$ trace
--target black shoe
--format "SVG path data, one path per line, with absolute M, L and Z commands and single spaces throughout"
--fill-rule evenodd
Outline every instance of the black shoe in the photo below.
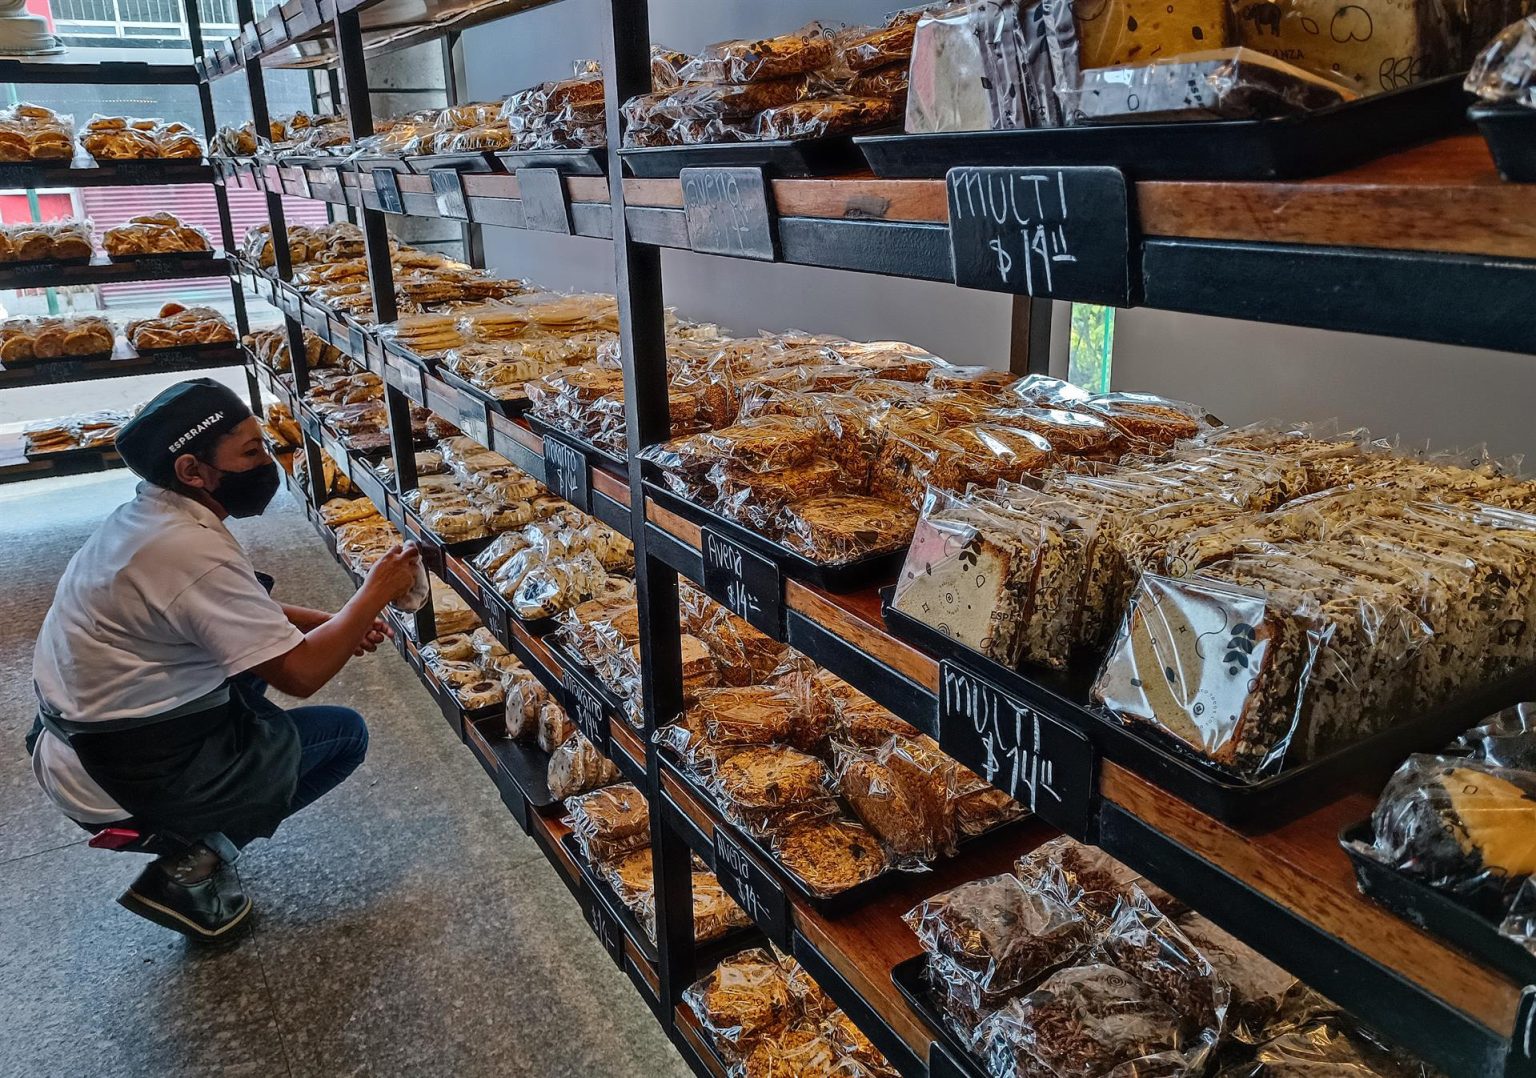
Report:
M 242 891 L 238 880 L 228 866 L 222 866 L 208 877 L 196 883 L 184 884 L 174 880 L 155 863 L 147 867 L 118 899 L 120 904 L 135 914 L 201 942 L 222 942 L 238 935 L 237 929 L 245 922 L 252 909 L 252 901 Z

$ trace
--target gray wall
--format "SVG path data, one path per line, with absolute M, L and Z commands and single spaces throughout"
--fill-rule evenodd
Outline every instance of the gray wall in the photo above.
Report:
M 1119 313 L 1113 379 L 1118 388 L 1148 389 L 1200 401 L 1231 422 L 1273 417 L 1320 420 L 1333 418 L 1437 445 L 1466 445 L 1484 440 L 1495 453 L 1536 453 L 1536 437 L 1525 413 L 1536 392 L 1536 362 L 1520 357 L 1432 345 L 1142 310 Z M 738 262 L 667 251 L 663 262 L 667 299 L 685 315 L 719 322 L 732 332 L 792 328 L 878 338 L 905 338 L 957 361 L 1007 366 L 1008 299 L 939 285 L 804 268 Z M 568 0 L 466 33 L 465 64 L 471 96 L 496 97 L 541 80 L 565 76 L 573 59 L 600 56 L 605 5 L 588 0 Z M 814 17 L 871 22 L 898 5 L 894 0 L 787 0 L 769 5 L 728 0 L 650 0 L 652 39 L 688 50 L 726 37 L 781 32 Z M 487 228 L 489 264 L 557 288 L 612 289 L 611 253 L 604 244 Z

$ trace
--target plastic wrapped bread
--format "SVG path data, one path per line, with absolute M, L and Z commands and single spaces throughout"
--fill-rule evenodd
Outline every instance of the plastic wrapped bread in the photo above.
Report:
M 1022 36 L 1017 8 L 1008 0 L 978 0 L 925 14 L 915 27 L 905 121 L 908 133 L 1010 129 L 1028 126 L 1030 115 L 1023 99 L 1018 43 Z
M 1510 24 L 1478 52 L 1465 79 L 1465 88 L 1486 102 L 1514 102 L 1536 110 L 1536 13 Z
M 787 78 L 825 66 L 833 58 L 833 41 L 830 32 L 819 23 L 813 21 L 794 31 L 766 39 L 732 39 L 708 45 L 678 71 L 678 78 L 685 83 L 699 82 L 740 84 Z
M 1365 0 L 1345 5 L 1309 0 L 1281 0 L 1277 4 L 1239 0 L 1232 6 L 1236 17 L 1236 43 L 1271 55 L 1365 95 L 1397 89 L 1465 66 L 1469 59 L 1456 41 L 1448 5 L 1441 0 Z

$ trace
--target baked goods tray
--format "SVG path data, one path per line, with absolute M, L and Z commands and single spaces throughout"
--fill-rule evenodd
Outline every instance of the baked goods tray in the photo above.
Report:
M 663 507 L 702 527 L 706 527 L 775 563 L 783 574 L 830 592 L 845 592 L 888 582 L 898 573 L 905 559 L 906 550 L 877 554 L 838 564 L 825 564 L 813 561 L 713 511 L 685 499 L 665 488 L 659 480 L 660 472 L 647 462 L 646 494 Z
M 608 153 L 606 147 L 598 148 L 529 150 L 512 150 L 498 151 L 494 154 L 502 163 L 506 171 L 511 172 L 524 168 L 552 168 L 563 174 L 593 176 L 606 174 L 608 169 Z
M 1525 984 L 1536 984 L 1536 955 L 1498 932 L 1498 903 L 1491 895 L 1479 904 L 1476 898 L 1464 903 L 1402 873 L 1374 856 L 1372 845 L 1374 837 L 1372 822 L 1368 819 L 1340 831 L 1339 842 L 1350 859 L 1360 892 L 1414 925 L 1450 943 L 1476 959 Z
M 1469 96 L 1461 87 L 1461 74 L 1446 76 L 1301 115 L 1258 120 L 1154 121 L 1051 128 L 855 137 L 869 168 L 880 178 L 944 178 L 951 168 L 970 166 L 1112 166 L 1139 180 L 1248 180 L 1309 178 L 1353 167 L 1381 155 L 1464 127 Z
M 474 726 L 493 754 L 500 774 L 492 777 L 498 786 L 505 780 L 511 783 L 533 809 L 543 815 L 556 815 L 564 812 L 564 804 L 553 796 L 547 784 L 549 754 L 535 744 L 505 737 L 505 714 L 503 708 L 500 712 L 474 721 Z
M 510 399 L 498 398 L 444 366 L 439 365 L 433 372 L 434 376 L 464 393 L 484 403 L 488 407 L 508 417 L 516 417 L 526 412 L 530 403 L 527 397 Z
M 436 169 L 446 169 L 467 173 L 490 173 L 503 171 L 501 164 L 490 151 L 468 151 L 467 152 L 409 156 L 404 159 L 406 165 L 413 173 L 425 175 Z
M 879 875 L 828 897 L 817 896 L 794 873 L 790 871 L 755 837 L 742 828 L 725 820 L 714 797 L 702 788 L 692 774 L 675 759 L 669 749 L 660 751 L 660 766 L 690 792 L 695 800 L 711 809 L 714 829 L 723 829 L 735 844 L 745 850 L 770 872 L 776 882 L 777 890 L 794 895 L 796 901 L 805 904 L 823 917 L 835 918 L 861 907 L 872 897 L 889 889 L 903 874 L 897 869 L 888 869 Z M 708 848 L 708 836 L 702 836 L 706 845 L 704 849 L 696 849 L 710 864 L 712 870 L 719 871 L 713 863 L 713 851 Z
M 987 1078 L 986 1067 L 970 1052 L 953 1031 L 935 1005 L 925 976 L 928 963 L 927 954 L 920 954 L 897 964 L 891 969 L 891 980 L 913 1010 L 924 1020 L 936 1043 L 930 1048 L 929 1066 L 930 1074 L 959 1075 L 969 1078 Z M 934 1050 L 942 1052 L 950 1066 L 944 1069 L 934 1069 Z
M 618 475 L 628 477 L 628 463 L 623 457 L 597 446 L 581 435 L 556 426 L 529 412 L 524 415 L 524 420 L 533 432 L 541 436 L 552 435 L 574 446 L 588 456 L 592 463 Z
M 828 176 L 863 168 L 864 161 L 852 138 L 844 135 L 798 140 L 769 140 L 728 143 L 622 148 L 618 153 L 630 174 L 638 178 L 676 178 L 682 168 L 709 167 L 759 167 L 771 176 L 788 178 Z
M 1263 831 L 1312 811 L 1365 781 L 1384 779 L 1412 752 L 1436 750 L 1458 734 L 1502 708 L 1533 697 L 1536 687 L 1536 669 L 1530 669 L 1472 691 L 1450 705 L 1411 719 L 1367 739 L 1270 776 L 1245 781 L 1198 757 L 1179 740 L 1154 728 L 1128 726 L 1087 702 L 1098 662 L 1080 663 L 1062 674 L 1045 670 L 1015 671 L 891 607 L 891 587 L 882 591 L 882 614 L 890 633 L 980 676 L 1018 701 L 1085 734 L 1102 756 L 1133 771 L 1204 812 L 1234 827 Z
M 1488 146 L 1502 179 L 1513 182 L 1536 183 L 1536 109 L 1511 102 L 1493 104 L 1481 103 L 1472 106 L 1467 115 L 1474 121 Z

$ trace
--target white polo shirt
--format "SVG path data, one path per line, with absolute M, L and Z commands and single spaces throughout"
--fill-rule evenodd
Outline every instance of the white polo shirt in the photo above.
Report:
M 38 637 L 32 674 L 37 695 L 65 719 L 85 723 L 163 713 L 212 692 L 230 677 L 285 653 L 304 639 L 257 579 L 247 554 L 213 511 L 191 498 L 143 481 L 133 500 L 117 508 L 68 563 Z M 45 731 L 38 740 L 32 767 L 42 787 L 68 816 L 95 825 L 129 816 L 88 776 L 71 746 Z

